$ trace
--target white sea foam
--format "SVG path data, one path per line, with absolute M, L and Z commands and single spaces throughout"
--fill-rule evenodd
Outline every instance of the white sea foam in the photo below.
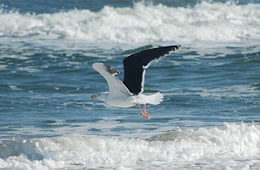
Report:
M 19 67 L 18 70 L 23 71 L 30 72 L 28 73 L 33 73 L 41 71 L 42 70 L 40 70 L 35 67 L 31 66 L 26 66 L 28 67 Z
M 59 168 L 64 169 L 99 168 L 129 168 L 144 169 L 148 168 L 187 169 L 240 169 L 259 168 L 260 164 L 259 162 L 260 128 L 258 125 L 241 123 L 242 124 L 226 124 L 221 128 L 216 127 L 210 128 L 205 128 L 182 130 L 181 129 L 153 137 L 148 140 L 144 140 L 132 138 L 98 137 L 92 136 L 77 136 L 50 138 L 18 139 L 11 141 L 2 141 L 0 144 L 0 168 L 11 169 L 55 169 Z
M 178 88 L 170 89 L 170 91 L 175 91 L 177 92 L 163 93 L 166 95 L 198 95 L 202 97 L 215 98 L 215 99 L 224 98 L 235 98 L 254 97 L 259 96 L 257 88 L 250 85 L 235 85 L 231 86 L 218 88 L 209 89 L 201 88 L 194 87 L 196 88 L 191 88 L 187 89 L 187 91 Z
M 202 89 L 202 92 L 199 92 L 199 95 L 203 97 L 212 97 L 219 98 L 223 97 L 236 98 L 251 97 L 255 96 L 259 96 L 260 95 L 256 93 L 256 88 L 249 85 L 235 85 L 233 86 L 221 88 L 209 89 L 211 90 L 206 89 Z
M 0 56 L 0 59 L 8 59 L 6 58 L 11 59 L 23 60 L 27 60 L 29 58 L 24 56 L 11 55 L 7 55 L 5 56 Z
M 22 89 L 14 85 L 9 85 L 9 87 L 13 90 L 22 90 Z
M 93 12 L 88 10 L 73 10 L 66 12 L 62 12 L 51 14 L 22 14 L 18 12 L 4 12 L 0 10 L 0 36 L 39 36 L 56 37 L 74 39 L 83 39 L 92 41 L 109 42 L 117 42 L 126 43 L 139 42 L 176 41 L 181 42 L 208 41 L 229 42 L 233 41 L 256 40 L 260 40 L 260 4 L 256 4 L 238 5 L 234 3 L 211 3 L 203 1 L 192 7 L 168 7 L 164 5 L 145 5 L 142 3 L 135 4 L 133 8 L 128 7 L 124 8 L 115 8 L 106 6 L 101 10 L 97 12 Z
M 7 69 L 7 65 L 1 65 L 0 63 L 0 70 L 6 70 Z

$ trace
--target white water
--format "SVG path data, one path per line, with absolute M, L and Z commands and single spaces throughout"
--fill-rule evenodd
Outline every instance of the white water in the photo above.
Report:
M 0 36 L 16 36 L 20 37 L 27 36 L 45 36 L 51 38 L 58 38 L 81 39 L 93 41 L 108 42 L 115 42 L 126 43 L 141 42 L 173 41 L 182 42 L 201 41 L 238 42 L 246 40 L 260 40 L 260 4 L 237 5 L 229 2 L 225 3 L 215 3 L 203 2 L 191 7 L 168 7 L 164 5 L 145 5 L 142 3 L 138 3 L 132 8 L 122 8 L 104 7 L 100 12 L 92 12 L 88 10 L 73 10 L 66 12 L 62 12 L 51 14 L 22 14 L 18 12 L 5 12 L 0 10 Z
M 0 168 L 11 169 L 49 169 L 66 168 L 71 169 L 84 168 L 99 168 L 103 169 L 112 168 L 120 169 L 131 168 L 143 168 L 190 169 L 196 169 L 200 168 L 205 169 L 213 168 L 222 169 L 248 169 L 255 168 L 260 166 L 260 155 L 259 151 L 260 143 L 260 127 L 257 125 L 240 123 L 242 124 L 226 124 L 221 128 L 214 127 L 212 128 L 204 128 L 184 130 L 178 130 L 160 135 L 154 136 L 146 140 L 131 138 L 97 137 L 95 136 L 90 137 L 78 136 L 72 136 L 52 138 L 18 139 L 11 141 L 3 141 L 0 144 Z

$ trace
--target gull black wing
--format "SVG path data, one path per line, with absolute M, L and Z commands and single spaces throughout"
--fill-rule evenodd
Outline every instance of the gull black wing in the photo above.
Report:
M 171 46 L 167 46 L 144 50 L 140 52 L 133 54 L 129 56 L 123 60 L 124 68 L 124 80 L 123 82 L 130 92 L 136 95 L 142 92 L 143 92 L 144 81 L 145 73 L 145 69 L 149 67 L 149 66 L 152 62 L 153 61 L 168 54 L 172 51 L 174 51 L 181 47 L 180 45 L 175 45 Z

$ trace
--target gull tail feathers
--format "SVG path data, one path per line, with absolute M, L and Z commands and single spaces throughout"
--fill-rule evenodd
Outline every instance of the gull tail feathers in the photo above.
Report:
M 154 94 L 148 96 L 149 98 L 149 103 L 155 105 L 159 104 L 163 101 L 164 95 L 162 93 L 158 92 Z
M 158 92 L 157 93 L 150 95 L 146 95 L 140 94 L 134 97 L 134 99 L 133 103 L 140 104 L 151 104 L 155 105 L 159 104 L 163 101 L 164 95 L 162 93 Z

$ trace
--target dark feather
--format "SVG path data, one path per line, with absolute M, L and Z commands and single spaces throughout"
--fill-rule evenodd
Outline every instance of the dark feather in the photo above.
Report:
M 143 79 L 144 69 L 154 60 L 159 59 L 159 58 L 168 54 L 172 51 L 174 51 L 181 47 L 180 45 L 175 45 L 171 46 L 161 47 L 150 49 L 144 50 L 142 51 L 129 56 L 123 60 L 124 68 L 124 80 L 123 82 L 129 90 L 132 93 L 136 95 L 143 91 L 142 82 L 144 81 Z
M 107 72 L 108 72 L 112 75 L 114 75 L 119 74 L 119 72 L 113 68 L 109 66 L 105 65 L 104 65 Z

